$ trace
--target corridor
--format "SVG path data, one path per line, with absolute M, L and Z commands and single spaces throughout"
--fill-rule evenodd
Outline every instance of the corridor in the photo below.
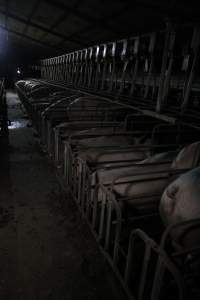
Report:
M 70 199 L 66 199 L 59 185 L 53 168 L 44 153 L 40 149 L 36 134 L 30 126 L 29 121 L 21 109 L 21 105 L 16 94 L 12 92 L 7 92 L 8 114 L 12 123 L 9 127 L 9 146 L 1 161 L 0 174 L 0 278 L 0 299 L 13 300 L 84 300 L 123 299 L 123 294 L 112 273 L 103 259 L 87 226 L 83 222 L 75 204 Z

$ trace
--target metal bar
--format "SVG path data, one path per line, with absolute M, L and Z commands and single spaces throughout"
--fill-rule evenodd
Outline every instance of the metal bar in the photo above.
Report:
M 193 81 L 194 78 L 196 73 L 197 65 L 197 64 L 199 60 L 200 52 L 199 54 L 200 48 L 200 27 L 198 26 L 194 28 L 193 38 L 191 47 L 193 51 L 194 59 L 193 57 L 192 67 L 189 76 L 188 81 L 186 85 L 186 89 L 184 95 L 183 104 L 182 102 L 181 110 L 184 111 L 188 104 L 190 94 Z

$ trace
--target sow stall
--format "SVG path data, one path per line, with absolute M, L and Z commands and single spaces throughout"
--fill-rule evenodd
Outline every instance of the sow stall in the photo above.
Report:
M 41 62 L 42 79 L 16 83 L 18 92 L 39 134 L 42 146 L 54 162 L 64 186 L 76 202 L 91 228 L 104 254 L 112 266 L 130 298 L 135 299 L 186 299 L 190 296 L 197 300 L 199 295 L 198 283 L 199 275 L 198 270 L 194 272 L 193 263 L 198 265 L 198 235 L 194 235 L 194 247 L 182 243 L 191 228 L 199 228 L 199 221 L 192 220 L 192 214 L 186 219 L 182 211 L 183 220 L 166 218 L 166 211 L 161 213 L 166 194 L 173 199 L 176 191 L 169 192 L 167 187 L 183 176 L 189 191 L 193 191 L 194 186 L 190 185 L 191 170 L 198 179 L 199 154 L 199 58 L 198 54 L 200 42 L 199 26 L 191 24 L 182 26 L 167 22 L 166 30 L 136 36 L 128 39 L 101 44 Z M 181 237 L 178 242 L 174 237 L 174 227 L 181 228 Z M 180 197 L 188 203 L 194 196 Z M 194 218 L 198 218 L 198 210 Z
M 106 123 L 104 127 L 96 127 L 97 123 L 93 121 L 91 129 L 86 126 L 85 130 L 79 130 L 85 121 L 80 120 L 80 106 L 77 110 L 72 110 L 70 122 L 61 123 L 65 129 L 65 147 L 64 180 L 73 195 L 80 206 L 83 213 L 87 218 L 93 230 L 97 234 L 97 239 L 114 268 L 121 270 L 124 264 L 124 256 L 126 256 L 129 232 L 133 229 L 137 228 L 144 229 L 147 233 L 151 232 L 150 227 L 145 225 L 154 220 L 156 228 L 160 224 L 159 228 L 162 229 L 161 223 L 158 223 L 158 215 L 155 211 L 161 195 L 160 188 L 157 194 L 150 194 L 148 190 L 146 195 L 137 195 L 136 200 L 133 196 L 136 206 L 141 204 L 139 202 L 143 197 L 143 207 L 150 198 L 150 204 L 144 210 L 140 208 L 141 212 L 131 215 L 133 210 L 128 210 L 128 216 L 124 211 L 124 207 L 119 203 L 132 200 L 118 195 L 117 199 L 113 187 L 122 184 L 135 184 L 152 182 L 158 180 L 168 181 L 170 174 L 177 171 L 168 170 L 175 155 L 174 151 L 170 151 L 170 156 L 158 162 L 151 162 L 151 156 L 154 150 L 159 153 L 170 149 L 177 150 L 182 144 L 189 143 L 192 131 L 195 139 L 194 131 L 188 128 L 171 127 L 170 125 L 164 124 L 159 120 L 154 120 L 147 118 L 140 114 L 134 114 L 125 118 L 126 132 L 124 126 L 122 132 L 119 126 L 122 122 L 110 124 Z M 112 170 L 128 169 L 128 181 L 119 182 L 119 178 L 111 180 L 107 183 L 105 188 L 100 182 L 92 183 L 92 187 L 86 183 L 88 177 L 94 176 L 89 168 L 87 161 L 81 161 L 81 164 L 76 164 L 80 159 L 77 154 L 79 153 L 76 143 L 77 139 L 79 143 L 86 140 L 87 151 L 103 151 L 104 157 L 107 155 L 109 160 L 101 160 L 95 167 L 95 161 L 93 161 L 92 172 L 103 172 L 103 177 Z M 120 146 L 119 142 L 113 146 L 108 139 L 102 145 L 102 137 L 105 138 L 109 129 L 114 130 L 114 134 L 107 134 L 107 138 L 115 137 L 126 138 L 127 132 L 130 136 L 139 135 L 148 139 L 152 132 L 155 134 L 160 126 L 162 128 L 158 137 L 169 136 L 173 134 L 173 144 L 162 143 L 145 145 L 145 139 L 143 138 L 143 144 L 133 145 L 126 145 Z M 170 259 L 166 257 L 165 249 L 161 251 L 159 247 L 153 244 L 160 241 L 154 242 L 146 236 L 146 234 L 140 231 L 134 231 L 129 241 L 131 245 L 133 237 L 143 241 L 151 240 L 149 243 L 158 256 L 159 260 L 162 259 L 162 265 L 171 272 L 171 277 L 174 278 L 174 269 L 177 270 Z M 135 276 L 135 271 L 131 269 L 130 256 L 130 251 L 129 249 L 126 270 L 126 280 L 130 281 L 130 276 Z M 136 152 L 141 156 L 134 159 L 129 157 L 121 158 L 121 155 L 125 152 L 132 155 Z M 146 161 L 140 162 L 147 152 L 150 157 L 150 162 Z M 95 146 L 92 144 L 88 145 L 88 140 L 96 138 Z M 144 299 L 142 284 L 140 282 L 140 296 Z M 156 266 L 151 270 L 157 279 L 157 271 Z M 157 237 L 158 233 L 153 231 L 153 238 Z M 84 166 L 90 171 L 87 175 L 84 169 Z M 181 276 L 174 279 L 179 283 Z M 67 132 L 69 124 L 73 127 Z M 187 171 L 189 168 L 183 168 L 182 172 Z M 99 137 L 101 142 L 98 147 L 98 141 Z M 143 279 L 144 274 L 142 270 L 141 275 Z M 91 118 L 91 110 L 89 110 L 89 115 Z M 118 155 L 117 159 L 115 156 L 116 151 Z M 138 173 L 138 168 L 143 170 Z M 79 144 L 80 150 L 83 145 Z M 149 167 L 154 169 L 150 172 Z M 183 136 L 181 141 L 180 134 Z M 67 155 L 71 152 L 72 156 Z M 161 168 L 158 172 L 157 167 Z M 112 151 L 109 157 L 109 151 Z M 109 150 L 104 148 L 109 147 Z
M 79 183 L 84 181 L 86 186 L 91 181 L 97 180 L 99 174 L 98 169 L 105 168 L 107 169 L 116 168 L 116 163 L 118 167 L 128 166 L 151 156 L 155 153 L 162 152 L 171 149 L 176 149 L 179 145 L 173 142 L 176 140 L 174 128 L 173 131 L 174 135 L 171 139 L 171 144 L 169 144 L 169 139 L 163 140 L 163 144 L 158 143 L 158 135 L 165 134 L 169 136 L 170 132 L 169 128 L 151 121 L 146 119 L 149 129 L 144 131 L 136 129 L 131 131 L 115 129 L 116 130 L 109 133 L 107 127 L 103 132 L 98 129 L 83 132 L 77 133 L 64 141 L 64 161 L 65 169 L 64 167 L 66 177 L 70 172 L 70 180 L 76 180 L 79 184 L 79 188 L 83 191 L 89 188 Z M 135 121 L 133 123 L 133 127 L 137 128 L 140 124 Z M 159 133 L 156 138 L 155 134 L 155 129 L 159 127 Z M 81 196 L 83 202 L 86 197 Z M 137 119 L 139 116 L 135 116 Z M 140 143 L 141 140 L 144 143 Z M 82 172 L 79 171 L 81 168 Z M 109 176 L 111 179 L 111 174 Z
M 119 123 L 124 120 L 129 111 L 127 108 L 124 108 L 117 104 L 113 105 L 105 100 L 97 97 L 92 97 L 85 96 L 83 97 L 79 97 L 70 102 L 65 108 L 64 112 L 65 116 L 62 124 L 59 119 L 57 123 L 51 120 L 53 119 L 47 121 L 47 133 L 48 139 L 49 151 L 51 151 L 51 144 L 53 143 L 52 138 L 54 141 L 54 129 L 58 124 L 60 129 L 64 130 L 65 126 L 70 122 L 72 123 L 74 122 L 79 123 L 77 122 L 82 122 L 89 125 L 89 121 L 94 128 L 95 126 L 95 122 L 104 125 L 105 122 L 110 122 L 110 126 L 115 123 Z
M 96 227 L 96 221 L 99 225 L 97 231 L 99 235 L 97 240 L 101 241 L 104 230 L 107 226 L 108 219 L 107 218 L 111 218 L 111 213 L 107 212 L 107 217 L 105 211 L 107 208 L 106 198 L 96 203 L 91 200 L 90 195 L 85 204 L 83 199 L 85 195 L 81 194 L 81 190 L 80 188 L 78 194 L 74 193 L 76 199 L 81 207 L 81 210 L 86 214 L 87 218 L 92 218 L 90 222 L 91 222 L 92 226 Z M 142 181 L 142 183 L 150 181 L 161 180 L 168 180 L 169 174 L 167 173 L 180 172 L 180 170 L 169 170 L 169 165 L 170 161 L 166 161 L 164 165 L 165 166 L 164 170 L 164 174 L 162 174 L 163 170 L 159 171 L 159 173 L 154 170 L 157 166 L 155 162 L 150 164 L 146 163 L 145 167 L 153 167 L 154 172 L 149 172 L 149 169 L 144 170 L 143 173 L 135 174 L 134 172 L 131 177 L 137 176 L 135 184 L 136 182 L 138 185 L 138 181 Z M 159 189 L 159 193 L 156 198 L 156 195 L 149 195 L 149 191 L 147 191 L 147 195 L 142 198 L 151 198 L 151 205 L 152 203 L 152 199 L 155 203 L 155 196 L 158 204 L 159 197 L 161 196 L 161 192 Z M 107 248 L 110 243 L 109 238 L 110 234 L 110 230 L 106 229 L 105 231 L 106 235 L 106 242 L 104 250 L 108 250 Z M 77 168 L 76 164 L 71 163 L 71 169 L 69 168 L 67 173 L 70 174 L 70 179 L 74 178 L 73 177 L 73 167 Z M 189 167 L 194 167 L 194 165 L 188 167 L 182 168 L 181 172 L 187 171 Z M 78 171 L 82 173 L 84 179 L 85 174 L 82 167 L 81 171 L 79 166 Z M 119 206 L 116 214 L 119 218 L 120 213 L 120 209 Z M 116 249 L 115 247 L 113 261 L 115 262 L 116 253 Z M 117 220 L 118 228 L 122 227 L 118 219 Z M 134 164 L 132 172 L 133 172 L 134 168 L 138 169 L 138 165 Z M 116 207 L 113 203 L 119 203 L 113 200 L 112 206 L 112 207 Z M 140 215 L 138 220 L 142 221 L 142 216 Z M 115 244 L 118 244 L 119 240 L 115 240 Z M 134 184 L 134 178 L 132 178 L 132 184 Z M 139 225 L 141 227 L 143 227 L 143 223 Z M 90 199 L 91 203 L 88 202 L 88 199 Z M 98 207 L 99 202 L 102 204 Z M 129 160 L 129 168 L 131 163 Z M 104 169 L 104 177 L 106 173 Z M 88 196 L 88 188 L 86 192 Z M 99 196 L 95 199 L 99 200 Z M 141 195 L 137 197 L 141 199 Z M 92 205 L 92 212 L 90 211 Z M 114 195 L 110 198 L 113 199 Z M 120 150 L 118 146 L 119 153 L 121 149 Z M 162 163 L 158 164 L 162 166 Z M 118 168 L 123 166 L 117 166 Z M 144 175 L 148 177 L 144 178 Z M 68 181 L 68 185 L 71 183 Z M 190 153 L 189 157 L 192 155 Z M 188 133 L 191 134 L 191 131 Z M 197 160 L 196 164 L 199 161 Z M 144 167 L 144 164 L 141 166 Z M 70 157 L 70 161 L 72 161 L 71 159 Z M 79 182 L 77 185 L 79 186 Z M 99 220 L 98 215 L 100 218 Z M 154 214 L 151 215 L 154 216 Z M 126 167 L 127 169 L 127 164 Z M 99 209 L 99 214 L 98 212 Z M 144 215 L 143 218 L 144 220 Z
M 200 159 L 199 142 L 186 146 L 177 156 L 170 167 L 163 169 L 155 170 L 156 164 L 152 171 L 148 170 L 153 164 L 137 166 L 132 170 L 131 175 L 118 177 L 114 179 L 110 188 L 100 184 L 95 189 L 89 213 L 91 227 L 97 239 L 113 264 L 128 292 L 133 294 L 136 299 L 150 299 L 150 294 L 152 299 L 198 299 L 200 294 L 199 287 L 199 238 L 198 234 L 199 226 L 199 203 L 198 196 L 193 191 L 198 190 L 199 168 L 193 169 L 199 165 Z M 174 195 L 176 191 L 169 186 L 162 196 L 163 189 L 170 181 L 172 188 L 177 187 L 174 179 L 191 169 L 192 171 L 180 177 L 180 190 L 181 194 L 176 196 L 182 204 L 177 203 L 177 212 L 174 220 L 169 216 L 173 211 L 169 210 L 168 205 L 175 206 L 168 203 L 168 198 L 171 197 L 171 201 L 175 201 Z M 122 185 L 132 187 L 132 190 L 118 188 Z M 183 219 L 178 216 L 180 211 Z M 169 223 L 165 221 L 167 215 Z M 191 200 L 191 205 L 187 202 Z M 163 214 L 163 206 L 165 209 Z

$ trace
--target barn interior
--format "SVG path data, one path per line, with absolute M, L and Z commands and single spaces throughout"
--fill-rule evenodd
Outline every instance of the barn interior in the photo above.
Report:
M 0 0 L 0 298 L 8 300 L 93 300 L 177 300 L 200 299 L 200 23 L 200 11 L 195 1 L 121 0 Z

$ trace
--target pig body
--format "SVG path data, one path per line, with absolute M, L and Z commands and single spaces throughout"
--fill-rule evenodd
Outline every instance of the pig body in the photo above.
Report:
M 174 160 L 172 164 L 172 169 L 188 169 L 193 168 L 198 166 L 200 162 L 200 142 L 196 142 L 187 146 L 182 149 Z
M 154 156 L 143 161 L 139 163 L 142 164 L 146 161 L 151 163 L 168 160 L 170 164 L 156 164 L 151 167 L 145 167 L 144 169 L 140 168 L 139 173 L 143 170 L 147 172 L 147 173 L 151 171 L 156 172 L 155 174 L 149 174 L 138 176 L 129 176 L 125 175 L 120 178 L 120 183 L 117 179 L 113 188 L 114 192 L 122 197 L 126 197 L 133 198 L 130 202 L 134 203 L 134 197 L 147 196 L 156 194 L 160 195 L 172 179 L 168 175 L 170 170 L 181 170 L 190 169 L 195 167 L 199 165 L 200 151 L 200 142 L 196 142 L 185 147 L 180 151 L 178 155 L 175 155 L 175 152 L 170 152 Z M 142 182 L 135 182 L 136 179 L 139 180 L 141 178 Z M 123 181 L 128 183 L 124 184 L 120 184 Z M 173 160 L 171 164 L 169 161 Z M 137 169 L 133 171 L 136 173 Z M 166 173 L 162 172 L 166 170 Z M 132 179 L 134 182 L 131 182 Z
M 107 168 L 98 169 L 96 173 L 97 173 L 96 177 L 98 178 L 98 182 L 104 184 L 108 184 L 114 182 L 113 191 L 122 196 L 130 196 L 130 191 L 128 192 L 132 183 L 131 181 L 149 178 L 149 174 L 151 171 L 160 172 L 158 171 L 168 170 L 172 160 L 176 154 L 175 152 L 165 152 L 167 153 L 158 154 L 152 157 L 146 159 L 139 162 L 134 163 L 134 165 L 129 164 L 118 168 L 107 165 Z M 140 191 L 142 195 L 144 192 L 144 188 L 148 184 L 143 182 L 142 184 L 143 188 Z M 156 175 L 151 174 L 151 178 L 158 177 L 157 173 Z M 147 165 L 147 164 L 157 163 L 154 165 Z M 135 183 L 133 189 L 136 187 Z M 137 186 L 139 186 L 138 182 Z
M 162 196 L 159 209 L 161 218 L 166 227 L 173 224 L 184 221 L 189 221 L 195 219 L 200 218 L 200 167 L 199 167 L 185 173 L 178 178 L 169 185 L 165 190 Z M 172 230 L 172 238 L 180 243 L 185 246 L 191 247 L 200 246 L 200 226 L 195 227 L 188 230 L 184 227 Z

